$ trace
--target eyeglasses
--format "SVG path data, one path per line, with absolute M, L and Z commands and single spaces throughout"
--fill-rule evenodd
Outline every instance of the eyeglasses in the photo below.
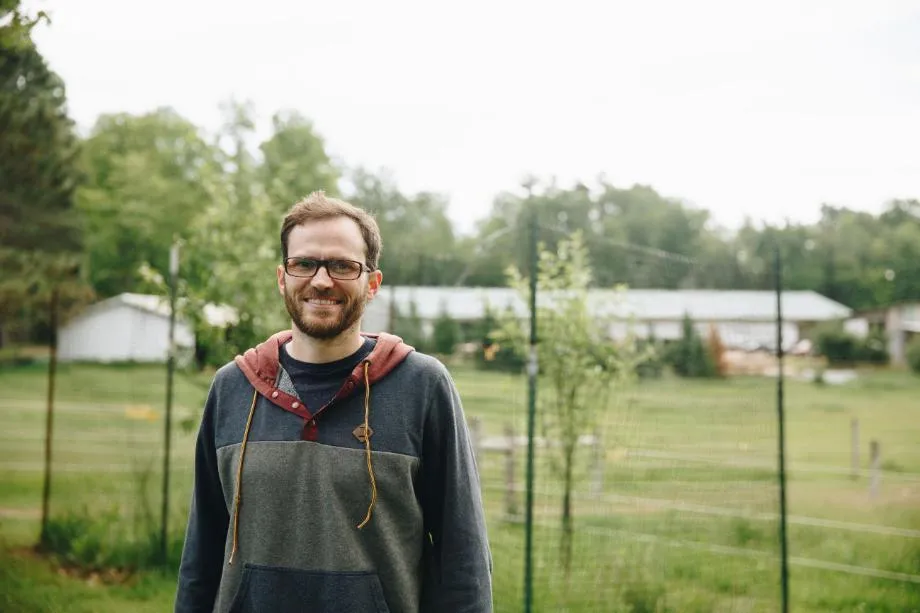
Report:
M 287 274 L 296 277 L 310 278 L 317 274 L 320 268 L 324 267 L 331 278 L 338 280 L 357 280 L 365 270 L 372 271 L 373 269 L 358 261 L 343 259 L 335 259 L 323 260 L 311 258 L 295 257 L 289 257 L 284 260 L 284 268 Z

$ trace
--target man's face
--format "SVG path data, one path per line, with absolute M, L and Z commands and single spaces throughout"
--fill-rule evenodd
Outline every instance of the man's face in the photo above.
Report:
M 286 273 L 282 265 L 277 270 L 279 288 L 293 323 L 305 336 L 321 340 L 331 340 L 350 330 L 359 324 L 367 303 L 376 293 L 381 280 L 380 271 L 364 272 L 355 280 L 332 279 L 325 267 L 321 267 L 312 278 L 295 277 Z M 299 257 L 321 259 L 347 259 L 365 263 L 365 245 L 358 224 L 346 216 L 311 222 L 294 227 L 288 238 L 288 257 Z

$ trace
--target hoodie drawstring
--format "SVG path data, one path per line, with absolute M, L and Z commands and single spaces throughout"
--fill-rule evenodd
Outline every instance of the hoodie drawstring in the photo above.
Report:
M 369 413 L 370 391 L 369 371 L 370 361 L 364 361 L 365 394 L 364 419 L 364 439 L 366 454 L 366 460 L 372 491 L 372 497 L 365 518 L 356 528 L 360 529 L 364 528 L 371 519 L 372 511 L 377 501 L 377 491 L 375 475 L 373 470 L 370 439 L 371 435 L 369 424 Z
M 251 428 L 252 421 L 256 404 L 258 392 L 255 389 L 253 396 L 243 437 L 241 447 L 238 465 L 234 506 L 233 531 L 233 543 L 228 565 L 232 565 L 238 546 L 238 526 L 241 500 L 243 464 L 246 447 Z
M 244 458 L 258 395 L 258 391 L 254 391 L 241 446 L 237 470 L 236 489 L 234 504 L 233 529 L 233 540 L 228 565 L 233 564 L 238 547 L 239 519 L 242 494 L 242 477 Z M 370 520 L 377 500 L 377 489 L 375 475 L 373 470 L 371 450 L 369 418 L 370 400 L 370 390 L 369 371 L 370 361 L 364 361 L 365 394 L 364 413 L 364 439 L 366 455 L 366 462 L 371 485 L 372 495 L 365 519 L 356 527 L 360 529 L 364 528 Z

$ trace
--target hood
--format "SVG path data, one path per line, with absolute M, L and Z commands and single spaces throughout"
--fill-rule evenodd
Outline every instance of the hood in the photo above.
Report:
M 279 353 L 283 345 L 292 339 L 292 330 L 285 330 L 276 333 L 258 345 L 235 357 L 235 361 L 246 377 L 261 395 L 285 409 L 309 418 L 310 414 L 299 403 L 296 398 L 276 388 L 280 366 Z M 369 362 L 367 376 L 371 385 L 382 379 L 399 364 L 415 349 L 396 335 L 387 333 L 371 334 L 362 332 L 362 337 L 376 339 L 376 344 L 370 355 L 350 373 L 337 399 L 348 396 L 365 383 L 364 362 Z

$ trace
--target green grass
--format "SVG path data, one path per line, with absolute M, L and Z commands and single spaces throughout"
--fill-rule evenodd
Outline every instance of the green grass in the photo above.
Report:
M 576 533 L 571 577 L 561 573 L 559 551 L 561 487 L 548 450 L 540 447 L 536 465 L 534 555 L 536 611 L 777 611 L 779 602 L 776 382 L 759 378 L 735 378 L 720 382 L 667 379 L 643 382 L 596 407 L 603 444 L 603 473 L 597 475 L 593 447 L 578 449 L 574 506 Z M 789 380 L 786 401 L 789 537 L 790 567 L 793 612 L 920 611 L 920 584 L 809 567 L 811 561 L 920 576 L 920 537 L 871 532 L 868 525 L 920 531 L 920 377 L 876 370 L 845 386 L 821 386 Z M 129 561 L 143 553 L 97 551 L 96 542 L 144 540 L 159 520 L 165 371 L 162 367 L 63 365 L 58 373 L 51 512 L 56 521 L 92 535 L 95 528 L 75 522 L 81 511 L 112 526 L 80 545 L 103 562 Z M 97 579 L 58 574 L 50 561 L 21 553 L 37 539 L 42 480 L 46 374 L 39 366 L 0 370 L 0 507 L 0 611 L 168 610 L 176 582 L 171 571 L 137 572 L 124 584 L 106 585 Z M 508 460 L 502 451 L 481 451 L 480 463 L 495 565 L 496 611 L 520 611 L 523 586 L 523 525 L 506 514 Z M 478 420 L 484 437 L 500 437 L 509 425 L 519 437 L 526 432 L 526 383 L 520 377 L 452 368 L 469 418 Z M 170 532 L 181 536 L 190 488 L 194 431 L 210 378 L 204 374 L 177 378 L 171 479 Z M 880 441 L 884 471 L 877 499 L 870 499 L 867 477 L 850 475 L 850 423 L 856 417 L 860 423 L 860 468 L 867 469 L 869 440 Z M 514 496 L 519 514 L 524 501 L 524 446 L 513 455 Z M 821 520 L 848 524 L 821 525 Z

